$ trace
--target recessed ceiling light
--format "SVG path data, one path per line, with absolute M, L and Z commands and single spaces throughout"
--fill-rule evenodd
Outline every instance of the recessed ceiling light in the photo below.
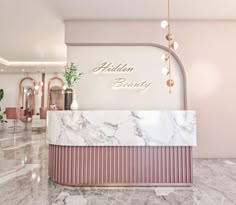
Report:
M 24 72 L 26 70 L 23 69 L 20 71 Z
M 7 61 L 7 60 L 0 57 L 0 64 L 3 64 L 7 66 L 26 66 L 24 65 L 31 66 L 41 66 L 39 65 L 43 66 L 47 65 L 48 66 L 56 66 L 60 65 L 63 66 L 67 63 L 64 61 L 41 61 L 43 62 L 39 61 Z
M 4 65 L 8 65 L 8 61 L 0 57 L 0 63 Z
M 63 66 L 67 63 L 65 62 L 50 62 L 44 61 L 46 62 L 42 61 L 44 62 L 32 61 L 8 61 L 8 66 L 26 66 L 24 65 L 31 66 L 36 66 L 34 65 L 41 66 L 39 65 L 43 66 L 48 65 L 46 66 L 51 66 L 62 65 Z

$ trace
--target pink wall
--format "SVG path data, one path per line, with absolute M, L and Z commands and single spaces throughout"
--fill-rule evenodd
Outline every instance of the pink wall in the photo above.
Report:
M 218 157 L 231 158 L 236 156 L 236 122 L 233 117 L 236 113 L 236 92 L 234 83 L 236 75 L 236 69 L 235 52 L 236 42 L 234 38 L 236 35 L 236 21 L 188 21 L 186 22 L 176 22 L 173 30 L 181 46 L 178 51 L 178 55 L 182 61 L 186 71 L 187 76 L 188 96 L 188 108 L 196 110 L 198 115 L 198 147 L 194 151 L 194 156 L 207 158 Z
M 236 46 L 236 21 L 173 21 L 171 27 L 175 39 L 179 42 L 180 46 L 177 53 L 183 64 L 187 75 L 187 81 L 188 109 L 197 111 L 198 146 L 194 150 L 194 157 L 203 158 L 212 158 L 216 157 L 229 158 L 236 157 L 236 122 L 233 114 L 236 114 L 236 94 L 234 82 L 236 74 L 236 64 L 234 50 Z M 79 44 L 107 44 L 111 43 L 144 44 L 154 43 L 166 45 L 165 37 L 165 32 L 160 27 L 160 21 L 66 21 L 66 42 L 68 45 Z

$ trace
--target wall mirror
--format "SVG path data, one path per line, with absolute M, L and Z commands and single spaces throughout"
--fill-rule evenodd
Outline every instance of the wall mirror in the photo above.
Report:
M 22 79 L 19 84 L 19 88 L 18 103 L 18 107 L 24 110 L 24 115 L 26 116 L 30 116 L 34 114 L 35 114 L 35 96 L 34 91 L 35 81 L 33 78 L 29 77 L 26 77 Z
M 56 77 L 51 78 L 48 83 L 48 108 L 51 109 L 60 110 L 64 110 L 64 89 L 63 91 L 64 81 L 62 79 L 56 76 Z

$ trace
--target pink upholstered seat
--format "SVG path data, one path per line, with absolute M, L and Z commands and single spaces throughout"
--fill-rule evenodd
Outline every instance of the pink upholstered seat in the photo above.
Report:
M 6 110 L 6 118 L 8 119 L 12 119 L 16 120 L 19 119 L 24 118 L 24 111 L 21 109 L 14 107 L 7 107 Z
M 7 107 L 6 110 L 6 118 L 9 120 L 13 120 L 13 125 L 12 129 L 13 127 L 14 131 L 15 132 L 17 125 L 17 120 L 21 120 L 25 118 L 24 114 L 24 110 L 19 108 L 13 107 Z
M 46 119 L 47 117 L 47 108 L 45 107 L 41 107 L 40 110 L 40 119 Z

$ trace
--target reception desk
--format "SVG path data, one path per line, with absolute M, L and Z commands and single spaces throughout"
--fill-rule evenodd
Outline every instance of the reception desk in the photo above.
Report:
M 192 184 L 192 146 L 196 146 L 196 119 L 194 111 L 49 111 L 47 125 L 47 141 L 49 145 L 49 177 L 54 181 L 61 184 L 76 186 L 188 186 Z

